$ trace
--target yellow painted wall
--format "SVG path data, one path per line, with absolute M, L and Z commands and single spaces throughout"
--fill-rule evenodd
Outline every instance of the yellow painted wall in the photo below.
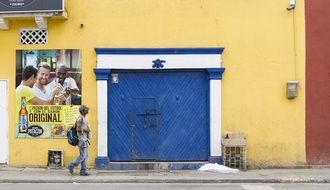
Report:
M 15 49 L 82 49 L 82 65 L 83 103 L 91 107 L 89 118 L 94 133 L 91 146 L 88 165 L 93 166 L 97 151 L 97 117 L 96 80 L 92 69 L 96 67 L 96 55 L 93 48 L 100 47 L 119 47 L 123 48 L 138 47 L 154 48 L 175 47 L 224 47 L 222 66 L 226 68 L 222 82 L 222 131 L 242 132 L 246 134 L 248 142 L 248 161 L 251 166 L 289 166 L 305 164 L 305 71 L 304 6 L 302 1 L 297 2 L 297 7 L 294 13 L 286 10 L 288 0 L 265 1 L 255 0 L 238 0 L 234 1 L 220 0 L 132 0 L 80 1 L 66 0 L 66 7 L 68 14 L 68 20 L 59 20 L 49 19 L 48 24 L 48 30 L 49 36 L 47 45 L 20 45 L 18 36 L 20 28 L 37 27 L 33 20 L 10 20 L 10 29 L 6 31 L 0 31 L 0 78 L 9 79 L 10 98 L 9 103 L 9 121 L 14 121 L 15 106 Z M 10 122 L 9 127 L 10 154 L 9 164 L 15 166 L 31 165 L 36 166 L 45 166 L 47 162 L 47 149 L 54 148 L 65 149 L 65 165 L 79 154 L 76 148 L 68 145 L 65 139 L 15 139 L 15 122 Z M 286 99 L 286 80 L 299 80 L 300 85 L 298 98 L 291 100 Z M 84 24 L 84 28 L 80 28 L 80 24 Z

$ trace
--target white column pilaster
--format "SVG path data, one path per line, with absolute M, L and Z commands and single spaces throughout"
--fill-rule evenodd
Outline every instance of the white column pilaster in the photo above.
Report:
M 107 157 L 108 155 L 108 135 L 107 116 L 107 112 L 108 110 L 107 105 L 108 105 L 107 101 L 108 101 L 107 97 L 108 91 L 107 80 L 98 80 L 97 82 L 98 110 L 98 157 Z
M 210 80 L 210 156 L 213 157 L 218 157 L 222 155 L 221 148 L 221 106 L 222 108 L 221 101 L 222 97 L 221 96 L 221 80 Z

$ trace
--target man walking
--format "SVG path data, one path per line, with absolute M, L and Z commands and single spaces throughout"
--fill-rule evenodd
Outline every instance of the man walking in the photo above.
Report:
M 74 167 L 79 166 L 77 165 L 81 164 L 81 168 L 80 173 L 81 176 L 88 176 L 87 169 L 88 149 L 89 140 L 90 136 L 90 128 L 87 121 L 86 116 L 89 112 L 89 108 L 84 105 L 79 106 L 79 111 L 81 115 L 77 118 L 76 123 L 76 128 L 78 135 L 79 141 L 78 146 L 80 155 L 73 161 L 69 164 L 68 169 L 72 176 L 74 172 Z

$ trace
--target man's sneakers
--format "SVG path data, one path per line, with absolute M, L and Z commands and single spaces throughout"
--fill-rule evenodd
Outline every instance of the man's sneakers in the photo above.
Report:
M 84 172 L 86 173 L 80 173 L 80 176 L 89 176 L 91 174 Z
M 75 174 L 74 173 L 74 167 L 71 165 L 69 165 L 68 168 L 71 175 Z
M 74 166 L 71 165 L 71 163 L 68 167 L 68 169 L 71 175 L 75 174 L 74 173 Z M 89 176 L 90 174 L 85 171 L 84 172 L 80 172 L 80 176 Z
M 80 176 L 89 176 L 90 174 L 86 172 L 82 172 L 84 173 L 80 173 Z

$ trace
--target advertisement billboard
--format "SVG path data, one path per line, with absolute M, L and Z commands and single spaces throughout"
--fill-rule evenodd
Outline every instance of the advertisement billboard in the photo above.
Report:
M 82 86 L 81 81 L 81 51 L 73 49 L 55 49 L 51 50 L 17 50 L 16 53 L 16 138 L 61 138 L 66 137 L 67 130 L 74 125 L 76 119 L 79 115 L 79 105 L 81 105 L 81 90 Z

